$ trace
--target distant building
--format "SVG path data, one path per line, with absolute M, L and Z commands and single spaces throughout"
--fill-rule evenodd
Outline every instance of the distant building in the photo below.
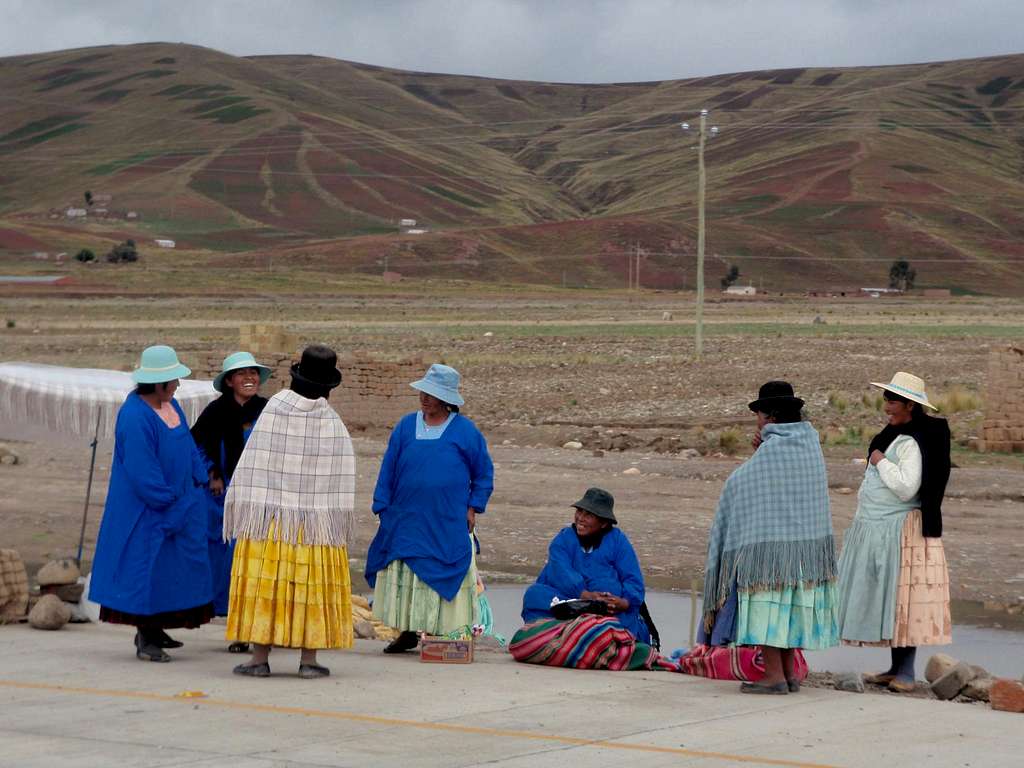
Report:
M 134 211 L 128 211 L 126 214 L 126 218 L 129 219 L 137 219 L 138 217 L 138 213 Z
M 751 296 L 756 295 L 757 292 L 755 287 L 751 285 L 745 286 L 738 286 L 734 285 L 726 288 L 723 293 L 730 295 Z
M 415 227 L 417 223 L 417 220 L 408 218 L 400 219 L 399 224 L 400 227 Z
M 416 235 L 427 233 L 428 230 L 423 228 L 414 228 L 405 230 L 405 234 L 409 234 Z
M 155 239 L 154 241 L 157 246 L 163 248 L 173 249 L 177 246 L 174 240 L 166 239 Z
M 65 216 L 68 218 L 78 218 L 87 216 L 87 210 L 83 208 L 79 208 L 69 207 L 65 212 Z
M 861 294 L 876 298 L 886 295 L 898 295 L 904 293 L 900 289 L 892 288 L 884 288 L 862 287 L 860 290 Z

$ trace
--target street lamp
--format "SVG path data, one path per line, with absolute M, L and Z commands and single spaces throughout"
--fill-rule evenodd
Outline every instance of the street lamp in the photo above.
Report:
M 697 292 L 696 315 L 695 359 L 699 361 L 702 356 L 703 328 L 704 279 L 705 223 L 705 190 L 706 182 L 705 173 L 704 154 L 706 139 L 718 136 L 719 130 L 717 126 L 707 127 L 708 109 L 701 109 L 700 114 L 698 153 L 698 255 L 696 275 L 696 286 Z M 680 126 L 683 131 L 690 131 L 689 123 L 683 122 Z

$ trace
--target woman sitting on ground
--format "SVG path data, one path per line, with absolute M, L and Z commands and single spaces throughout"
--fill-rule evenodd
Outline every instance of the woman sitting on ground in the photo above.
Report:
M 575 512 L 573 524 L 562 529 L 554 538 L 549 546 L 548 560 L 535 582 L 524 594 L 522 616 L 526 623 L 552 616 L 552 602 L 576 599 L 600 601 L 624 628 L 638 641 L 650 645 L 651 633 L 640 612 L 645 596 L 644 582 L 637 556 L 627 536 L 616 527 L 617 521 L 613 512 L 614 498 L 608 491 L 592 487 L 573 505 Z

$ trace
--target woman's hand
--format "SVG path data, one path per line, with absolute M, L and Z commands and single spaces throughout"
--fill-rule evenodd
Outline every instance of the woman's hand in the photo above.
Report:
M 476 515 L 476 511 L 472 508 L 468 508 L 467 513 L 467 523 L 469 532 L 471 533 L 475 530 Z
M 209 487 L 211 492 L 214 497 L 218 497 L 224 494 L 224 482 L 222 478 L 214 476 L 211 471 L 209 482 Z
M 872 465 L 877 465 L 885 456 L 883 452 L 877 449 L 876 449 L 869 455 L 869 463 Z
M 602 600 L 601 593 L 587 590 L 583 590 L 580 594 L 580 600 Z
M 752 448 L 756 451 L 763 441 L 761 434 L 761 430 L 757 429 L 754 434 L 751 442 Z
M 619 597 L 607 592 L 598 593 L 600 599 L 606 604 L 612 613 L 619 613 L 628 610 L 629 606 L 629 602 L 625 598 Z

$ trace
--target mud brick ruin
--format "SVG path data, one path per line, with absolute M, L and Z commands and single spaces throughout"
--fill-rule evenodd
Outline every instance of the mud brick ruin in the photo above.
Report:
M 392 426 L 401 416 L 418 408 L 418 395 L 408 384 L 423 376 L 427 366 L 421 357 L 384 361 L 365 353 L 339 356 L 338 366 L 343 376 L 342 384 L 332 391 L 329 401 L 338 412 L 350 430 Z M 300 340 L 297 334 L 287 332 L 279 326 L 258 324 L 240 327 L 239 349 L 252 352 L 258 361 L 272 368 L 271 377 L 261 389 L 262 394 L 269 397 L 290 383 L 290 366 L 301 356 L 301 350 L 308 340 Z M 214 378 L 220 371 L 224 355 L 236 350 L 223 350 L 201 356 L 195 374 L 197 378 Z
M 989 357 L 985 411 L 981 439 L 977 444 L 980 451 L 1024 452 L 1024 347 L 1014 345 L 993 350 Z

